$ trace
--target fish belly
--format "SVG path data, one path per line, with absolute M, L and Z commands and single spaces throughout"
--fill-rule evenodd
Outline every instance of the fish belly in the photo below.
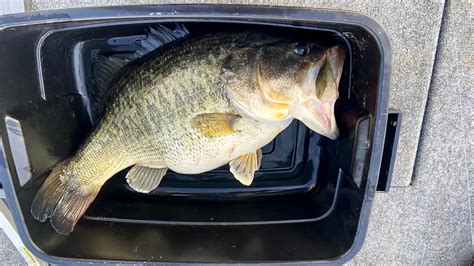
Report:
M 181 146 L 183 151 L 178 154 L 174 153 L 169 154 L 165 160 L 165 164 L 172 170 L 179 173 L 188 174 L 196 174 L 206 172 L 214 169 L 226 164 L 242 155 L 249 153 L 253 153 L 273 140 L 282 129 L 272 127 L 267 128 L 263 127 L 258 134 L 246 134 L 246 132 L 240 132 L 234 135 L 215 138 L 202 139 L 202 141 L 198 142 L 191 146 L 185 144 Z

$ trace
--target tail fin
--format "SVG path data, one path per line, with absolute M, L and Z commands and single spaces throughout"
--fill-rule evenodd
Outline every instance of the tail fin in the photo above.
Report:
M 76 224 L 95 198 L 98 192 L 98 188 L 91 191 L 79 186 L 74 178 L 68 170 L 64 162 L 53 168 L 52 172 L 47 178 L 34 198 L 31 208 L 31 213 L 34 218 L 42 222 L 49 218 L 52 226 L 57 232 L 64 235 L 68 235 L 73 229 Z

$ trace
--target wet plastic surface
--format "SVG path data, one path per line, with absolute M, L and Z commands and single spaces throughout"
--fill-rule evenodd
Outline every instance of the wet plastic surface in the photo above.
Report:
M 6 27 L 0 33 L 0 57 L 5 58 L 0 63 L 0 110 L 5 123 L 0 123 L 0 130 L 6 166 L 1 172 L 10 206 L 14 206 L 14 213 L 22 238 L 35 254 L 54 263 L 72 261 L 106 260 L 181 262 L 223 262 L 344 261 L 353 256 L 362 243 L 379 168 L 385 131 L 388 69 L 389 54 L 383 52 L 388 45 L 384 35 L 367 29 L 378 25 L 360 16 L 331 12 L 259 8 L 224 7 L 186 6 L 163 6 L 159 7 L 113 8 L 99 8 L 63 11 L 71 17 L 80 14 L 86 21 L 69 21 Z M 349 49 L 340 89 L 341 98 L 336 105 L 337 121 L 344 135 L 336 142 L 318 135 L 296 121 L 263 150 L 262 166 L 252 186 L 244 187 L 234 180 L 226 167 L 198 175 L 168 174 L 160 186 L 149 194 L 133 192 L 124 181 L 125 170 L 108 181 L 73 233 L 67 237 L 59 235 L 48 224 L 33 220 L 29 212 L 31 201 L 50 168 L 73 152 L 102 115 L 104 102 L 94 83 L 93 59 L 96 54 L 118 53 L 130 58 L 141 45 L 148 27 L 170 17 L 185 24 L 193 35 L 227 27 L 267 30 L 316 39 L 331 44 L 344 43 Z M 25 16 L 3 18 L 4 25 L 24 20 Z M 149 10 L 159 10 L 160 16 L 144 19 L 136 14 L 149 15 Z M 122 16 L 124 11 L 130 19 L 109 17 L 113 15 Z M 108 19 L 100 21 L 91 18 L 92 14 Z M 241 15 L 231 19 L 227 17 L 237 13 Z M 281 21 L 283 12 L 287 18 Z

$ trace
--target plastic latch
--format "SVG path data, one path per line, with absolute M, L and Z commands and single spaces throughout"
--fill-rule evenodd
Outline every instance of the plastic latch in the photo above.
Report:
M 402 114 L 396 110 L 390 110 L 388 114 L 386 132 L 381 164 L 377 187 L 377 191 L 381 191 L 388 192 L 390 188 L 396 156 L 397 148 L 399 140 L 399 136 L 402 118 Z
M 3 187 L 1 181 L 0 182 L 0 200 L 3 199 L 7 198 L 6 197 Z
M 0 200 L 3 199 L 7 198 L 6 197 L 2 184 L 1 179 L 0 182 Z
M 355 140 L 354 145 L 354 154 L 352 164 L 352 176 L 355 183 L 360 188 L 363 177 L 364 169 L 366 165 L 366 160 L 368 155 L 369 145 L 369 139 L 370 125 L 371 121 L 369 115 L 361 118 L 357 121 L 356 130 Z

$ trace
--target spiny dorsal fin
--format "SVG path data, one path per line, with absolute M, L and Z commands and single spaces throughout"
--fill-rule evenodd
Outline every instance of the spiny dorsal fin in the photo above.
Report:
M 93 73 L 94 75 L 94 82 L 99 91 L 105 91 L 108 87 L 111 81 L 119 70 L 130 62 L 129 60 L 111 56 L 112 57 L 108 57 L 101 55 L 97 55 L 95 63 L 93 67 L 94 69 Z
M 229 164 L 230 168 L 230 172 L 233 174 L 236 179 L 244 185 L 248 186 L 252 183 L 254 178 L 254 174 L 260 167 L 261 163 L 262 153 L 261 149 L 259 149 L 254 153 L 245 154 L 233 160 Z
M 150 26 L 145 30 L 146 34 L 138 36 L 136 40 L 129 36 L 114 38 L 117 39 L 127 39 L 127 43 L 120 46 L 120 53 L 116 53 L 115 55 L 107 56 L 100 54 L 96 55 L 92 70 L 94 75 L 95 83 L 99 90 L 104 91 L 108 88 L 110 82 L 120 69 L 129 63 L 167 44 L 186 37 L 190 34 L 188 30 L 183 24 L 175 24 L 175 29 L 173 30 L 161 25 Z
M 237 120 L 241 118 L 240 116 L 232 114 L 218 113 L 209 113 L 207 114 L 200 114 L 192 118 L 191 122 L 193 127 L 198 130 L 204 135 L 211 138 L 223 136 L 233 134 L 239 131 L 234 126 Z
M 169 43 L 170 43 L 188 36 L 189 32 L 185 26 L 181 24 L 176 24 L 174 31 L 162 25 L 154 26 L 156 27 L 150 26 L 147 32 L 148 34 L 147 38 L 143 39 L 142 44 L 141 42 L 143 48 L 147 49 L 151 52 L 157 48 Z
M 136 191 L 144 193 L 148 193 L 156 188 L 159 184 L 166 173 L 168 168 L 151 168 L 138 165 L 134 165 L 131 169 L 126 176 L 127 183 Z

